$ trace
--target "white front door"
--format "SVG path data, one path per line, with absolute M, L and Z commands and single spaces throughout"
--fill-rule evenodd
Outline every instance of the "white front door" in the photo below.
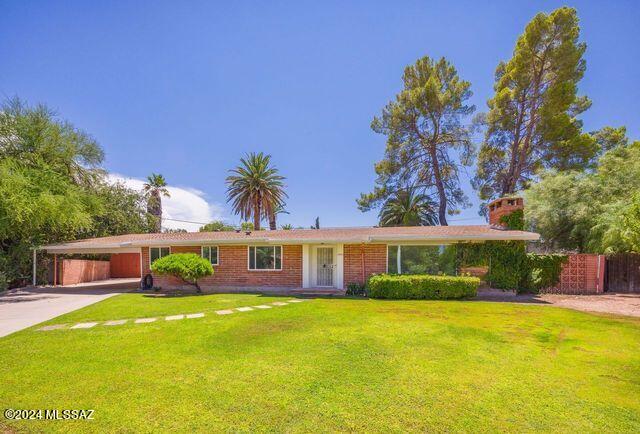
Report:
M 317 264 L 317 286 L 326 287 L 334 287 L 334 247 L 318 247 L 316 252 Z

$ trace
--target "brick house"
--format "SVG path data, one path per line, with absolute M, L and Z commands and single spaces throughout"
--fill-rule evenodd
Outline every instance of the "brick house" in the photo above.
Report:
M 195 253 L 211 260 L 215 274 L 200 281 L 201 288 L 209 290 L 264 290 L 302 288 L 320 288 L 343 290 L 349 283 L 362 283 L 373 274 L 387 272 L 403 272 L 403 252 L 414 250 L 419 246 L 430 246 L 434 248 L 462 242 L 483 242 L 489 240 L 537 240 L 539 235 L 531 232 L 507 230 L 499 225 L 495 216 L 490 216 L 491 225 L 399 227 L 373 227 L 214 232 L 134 234 L 82 240 L 61 244 L 45 246 L 41 249 L 52 254 L 111 254 L 111 277 L 140 277 L 153 274 L 154 286 L 166 289 L 183 288 L 183 283 L 173 278 L 150 273 L 150 265 L 155 259 L 173 253 Z M 522 200 L 501 199 L 490 204 L 491 214 L 522 208 Z

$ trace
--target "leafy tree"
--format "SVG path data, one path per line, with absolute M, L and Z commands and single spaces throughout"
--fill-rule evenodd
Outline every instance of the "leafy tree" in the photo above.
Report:
M 92 186 L 91 192 L 98 205 L 93 211 L 92 216 L 93 224 L 90 229 L 83 231 L 78 231 L 74 238 L 98 237 L 134 233 L 147 233 L 154 230 L 154 224 L 146 211 L 146 200 L 140 192 L 129 188 L 119 182 L 113 184 L 102 178 Z
M 251 231 L 255 230 L 255 228 L 254 223 L 246 221 L 244 222 L 242 222 L 240 226 L 242 231 Z
M 147 177 L 147 181 L 144 185 L 144 191 L 147 197 L 147 211 L 152 216 L 154 223 L 154 232 L 159 233 L 161 232 L 162 217 L 162 196 L 166 197 L 170 197 L 165 178 L 160 174 L 153 173 Z
M 284 190 L 283 176 L 279 175 L 278 170 L 271 165 L 271 156 L 260 153 L 251 153 L 241 160 L 241 164 L 229 172 L 233 173 L 226 178 L 227 187 L 227 202 L 232 202 L 232 206 L 235 213 L 240 215 L 242 219 L 253 219 L 254 230 L 260 230 L 260 223 L 263 218 L 275 218 L 274 211 L 278 206 L 284 206 L 284 200 L 287 196 Z
M 550 249 L 561 249 L 603 253 L 621 251 L 634 251 L 633 230 L 634 201 L 630 201 L 634 193 L 640 192 L 640 141 L 630 143 L 626 139 L 622 144 L 607 151 L 598 160 L 594 171 L 580 172 L 575 171 L 565 172 L 550 171 L 542 174 L 540 181 L 525 191 L 526 209 L 526 219 L 533 229 L 541 233 L 543 239 Z
M 375 165 L 377 177 L 373 193 L 362 194 L 358 202 L 359 210 L 366 211 L 383 203 L 401 189 L 412 188 L 421 194 L 434 195 L 438 204 L 438 216 L 440 225 L 447 225 L 446 215 L 470 204 L 460 186 L 459 175 L 460 166 L 472 164 L 474 151 L 469 128 L 461 123 L 462 118 L 472 113 L 476 107 L 466 104 L 471 95 L 470 83 L 460 79 L 455 68 L 445 58 L 435 61 L 426 56 L 406 68 L 403 75 L 404 89 L 383 109 L 381 117 L 375 117 L 371 125 L 374 131 L 387 136 L 387 141 L 384 159 Z
M 381 226 L 425 226 L 436 225 L 438 221 L 436 209 L 437 205 L 425 194 L 418 193 L 413 189 L 406 189 L 397 192 L 385 202 L 379 214 L 379 222 Z
M 210 261 L 194 253 L 179 253 L 165 256 L 154 261 L 151 265 L 151 271 L 158 273 L 173 276 L 188 284 L 196 287 L 197 292 L 201 293 L 202 291 L 199 285 L 198 280 L 208 276 L 213 275 L 214 271 Z
M 210 232 L 229 231 L 233 231 L 236 229 L 231 225 L 227 224 L 220 220 L 216 220 L 218 221 L 213 221 L 199 228 L 199 232 Z
M 582 122 L 575 117 L 590 107 L 589 98 L 577 96 L 577 85 L 586 70 L 583 54 L 587 45 L 579 41 L 579 25 L 575 9 L 562 7 L 549 14 L 540 13 L 535 16 L 518 40 L 511 59 L 507 63 L 501 62 L 496 69 L 495 96 L 488 101 L 489 110 L 486 120 L 487 127 L 484 141 L 479 154 L 477 172 L 472 185 L 479 190 L 480 197 L 485 200 L 508 195 L 527 187 L 542 169 L 572 170 L 585 168 L 597 152 L 597 145 L 591 136 L 581 132 Z
M 633 196 L 631 203 L 622 210 L 621 217 L 621 226 L 619 230 L 622 240 L 629 248 L 632 252 L 640 252 L 640 191 Z
M 44 105 L 30 106 L 15 98 L 0 106 L 0 281 L 10 286 L 23 284 L 30 280 L 32 249 L 45 244 L 81 238 L 135 232 L 146 232 L 146 219 L 141 195 L 122 186 L 108 183 L 100 166 L 104 153 L 94 138 L 59 117 Z M 38 267 L 43 273 L 46 268 L 42 262 Z
M 608 126 L 602 127 L 602 129 L 589 133 L 598 145 L 598 156 L 599 156 L 612 149 L 629 145 L 629 140 L 627 136 L 626 129 L 624 126 L 616 128 Z

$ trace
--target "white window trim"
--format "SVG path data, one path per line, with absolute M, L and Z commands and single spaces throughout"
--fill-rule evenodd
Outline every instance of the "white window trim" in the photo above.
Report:
M 263 244 L 259 245 L 247 245 L 247 270 L 251 272 L 264 272 L 262 271 L 271 272 L 279 272 L 283 270 L 284 262 L 284 250 L 282 245 L 276 245 Z M 281 252 L 281 259 L 280 268 L 258 269 L 257 268 L 253 269 L 250 268 L 250 248 L 252 247 L 256 248 L 261 247 L 270 247 L 274 248 L 274 257 L 275 255 L 275 248 L 280 246 Z M 254 250 L 254 264 L 256 261 L 255 254 L 256 250 Z
M 210 248 L 208 249 L 215 248 L 216 248 L 216 263 L 211 262 L 211 265 L 214 266 L 218 266 L 219 264 L 220 259 L 219 256 L 219 249 L 218 245 L 204 245 L 206 246 L 201 246 L 201 257 L 204 257 L 203 250 L 204 252 L 204 248 Z M 209 261 L 210 259 L 211 255 L 210 257 L 209 255 Z
M 156 249 L 168 248 L 169 250 L 169 254 L 171 254 L 171 246 L 155 246 L 147 248 L 149 249 L 149 266 L 150 268 L 152 263 L 151 258 L 151 249 L 158 248 Z M 158 259 L 159 259 L 162 257 L 160 256 Z

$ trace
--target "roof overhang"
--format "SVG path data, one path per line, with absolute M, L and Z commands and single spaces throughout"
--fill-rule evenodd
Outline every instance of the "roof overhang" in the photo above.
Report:
M 276 237 L 243 238 L 218 240 L 204 239 L 180 240 L 137 240 L 118 243 L 109 243 L 85 241 L 48 245 L 38 248 L 49 253 L 64 254 L 97 254 L 120 253 L 138 253 L 141 247 L 210 245 L 238 245 L 271 244 L 283 245 L 300 244 L 331 244 L 382 243 L 397 244 L 401 243 L 416 244 L 448 244 L 468 242 L 503 241 L 534 241 L 539 239 L 540 235 L 536 233 L 520 231 L 502 231 L 496 230 L 489 234 L 426 235 L 374 235 L 334 238 L 290 238 L 284 239 Z
M 105 247 L 104 245 L 98 246 L 75 246 L 62 244 L 60 245 L 52 245 L 40 247 L 38 250 L 42 250 L 52 254 L 100 254 L 123 253 L 139 253 L 141 248 L 125 247 Z

